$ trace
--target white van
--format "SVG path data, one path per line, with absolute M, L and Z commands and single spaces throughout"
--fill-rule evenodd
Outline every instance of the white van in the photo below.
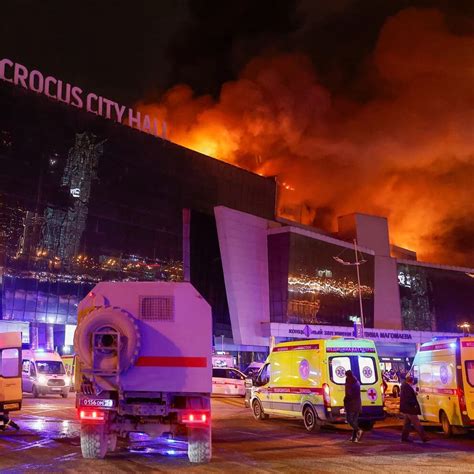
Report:
M 67 375 L 63 361 L 58 353 L 41 349 L 35 350 L 24 350 L 22 354 L 23 361 L 22 366 L 22 374 L 23 392 L 32 393 L 35 398 L 41 395 L 50 394 L 57 394 L 64 398 L 67 398 L 70 390 L 71 382 L 71 377 Z
M 441 423 L 443 430 L 446 435 L 463 432 L 469 428 L 474 429 L 474 337 L 461 337 L 448 339 L 435 340 L 422 345 L 415 357 L 411 371 L 415 381 L 415 386 L 421 410 L 421 419 L 430 422 Z

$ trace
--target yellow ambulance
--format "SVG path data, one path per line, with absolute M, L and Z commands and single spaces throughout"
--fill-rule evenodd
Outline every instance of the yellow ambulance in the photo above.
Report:
M 421 410 L 421 419 L 425 421 L 441 423 L 444 433 L 449 436 L 455 433 L 463 432 L 468 428 L 474 428 L 474 337 L 462 337 L 449 339 L 435 340 L 422 345 L 416 355 L 411 369 Z
M 361 339 L 336 337 L 331 339 L 286 342 L 276 345 L 268 357 L 257 378 L 251 394 L 250 406 L 256 419 L 262 420 L 271 415 L 302 418 L 306 429 L 311 432 L 328 423 L 345 423 L 344 403 L 346 371 L 351 370 L 361 384 L 362 410 L 360 421 L 361 429 L 370 430 L 376 421 L 385 419 L 382 379 L 378 355 L 373 341 Z

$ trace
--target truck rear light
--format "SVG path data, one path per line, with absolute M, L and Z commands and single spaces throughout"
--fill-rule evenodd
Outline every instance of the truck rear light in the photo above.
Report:
M 187 425 L 199 425 L 199 424 L 203 425 L 208 424 L 210 420 L 210 416 L 209 412 L 187 412 L 182 415 L 181 422 Z
M 105 413 L 101 411 L 97 410 L 92 410 L 82 409 L 80 410 L 79 411 L 79 416 L 80 420 L 95 421 L 104 421 L 105 419 Z
M 328 407 L 331 405 L 330 392 L 330 388 L 328 384 L 324 383 L 322 389 L 323 387 L 323 398 L 324 404 L 327 408 Z
M 463 388 L 458 388 L 457 391 L 458 398 L 459 400 L 460 410 L 462 414 L 466 415 L 467 413 L 467 408 L 464 393 L 462 389 Z

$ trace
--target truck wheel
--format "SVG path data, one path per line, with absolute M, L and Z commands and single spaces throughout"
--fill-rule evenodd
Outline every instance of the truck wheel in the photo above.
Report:
M 81 449 L 83 458 L 92 459 L 100 459 L 104 458 L 108 448 L 107 438 L 104 432 L 104 425 L 86 425 L 81 425 L 81 432 L 80 436 L 81 440 Z
M 449 421 L 448 417 L 444 411 L 442 411 L 440 415 L 440 420 L 444 434 L 450 438 L 453 434 L 453 428 Z
M 117 444 L 117 434 L 109 434 L 107 437 L 107 449 L 109 452 L 113 452 L 116 450 Z
M 188 457 L 190 462 L 195 463 L 205 463 L 210 462 L 212 455 L 212 450 L 211 427 L 207 425 L 207 427 L 194 427 L 188 429 Z
M 306 406 L 303 411 L 303 419 L 304 425 L 307 431 L 311 432 L 319 430 L 321 425 L 320 424 L 317 416 L 314 410 L 311 406 Z
M 259 400 L 255 399 L 252 403 L 252 409 L 253 415 L 256 420 L 263 420 L 268 419 L 269 415 L 265 414 L 263 410 L 262 406 Z
M 32 391 L 32 395 L 34 398 L 38 398 L 39 397 L 39 393 L 38 389 L 36 385 L 33 385 Z
M 398 398 L 399 396 L 399 394 L 400 390 L 398 386 L 394 386 L 392 392 L 392 394 L 394 398 Z
M 64 391 L 61 393 L 61 397 L 64 398 L 68 398 L 69 392 L 70 391 Z
M 373 421 L 360 421 L 359 424 L 360 429 L 361 429 L 364 431 L 370 431 L 373 429 L 375 422 Z

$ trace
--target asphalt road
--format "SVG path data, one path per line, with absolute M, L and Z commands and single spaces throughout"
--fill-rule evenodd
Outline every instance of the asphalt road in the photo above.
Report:
M 193 465 L 188 462 L 185 443 L 162 440 L 134 441 L 131 446 L 120 445 L 117 452 L 103 460 L 86 460 L 81 458 L 79 432 L 73 396 L 66 400 L 56 397 L 36 399 L 25 398 L 22 411 L 14 416 L 22 430 L 0 433 L 0 473 L 18 473 L 28 471 L 44 472 L 133 473 L 141 472 L 264 473 L 341 472 L 395 473 L 442 472 L 474 472 L 474 434 L 469 434 L 446 439 L 434 425 L 425 427 L 432 440 L 426 444 L 418 442 L 408 444 L 400 442 L 401 422 L 396 415 L 396 401 L 390 400 L 388 404 L 392 416 L 365 436 L 360 444 L 350 443 L 348 427 L 326 428 L 317 434 L 307 434 L 300 421 L 272 418 L 265 421 L 255 421 L 240 398 L 213 398 L 213 461 L 206 465 Z

